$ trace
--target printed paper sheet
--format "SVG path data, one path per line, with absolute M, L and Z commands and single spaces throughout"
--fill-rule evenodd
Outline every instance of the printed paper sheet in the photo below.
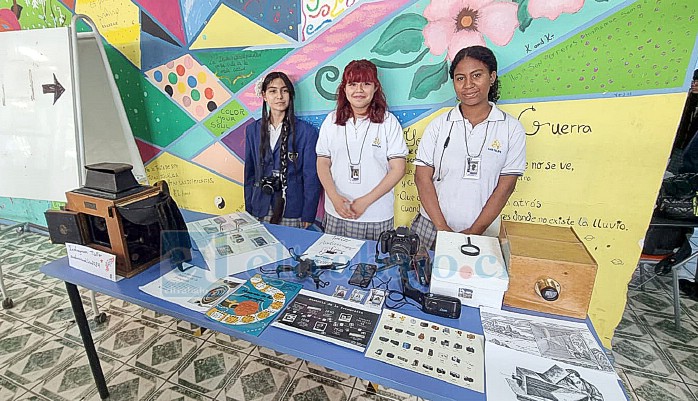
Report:
M 492 308 L 481 308 L 481 318 L 486 341 L 512 349 L 577 366 L 606 372 L 615 376 L 615 370 L 593 335 L 585 324 L 497 310 Z
M 386 310 L 382 315 L 372 339 L 366 352 L 366 356 L 396 366 L 433 377 L 453 384 L 479 392 L 484 392 L 484 353 L 483 336 L 419 319 L 393 311 Z

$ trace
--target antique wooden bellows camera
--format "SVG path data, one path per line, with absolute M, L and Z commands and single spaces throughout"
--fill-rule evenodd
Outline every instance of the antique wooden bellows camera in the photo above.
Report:
M 132 165 L 118 163 L 100 163 L 85 166 L 87 172 L 84 186 L 66 193 L 67 203 L 64 210 L 49 210 L 45 212 L 51 241 L 55 243 L 76 243 L 116 255 L 116 274 L 125 277 L 131 277 L 163 259 L 168 258 L 176 265 L 191 260 L 191 243 L 184 220 L 164 181 L 152 186 L 139 185 L 131 171 Z

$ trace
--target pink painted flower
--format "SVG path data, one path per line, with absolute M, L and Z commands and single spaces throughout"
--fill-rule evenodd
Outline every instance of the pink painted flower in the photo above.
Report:
M 434 0 L 425 8 L 424 15 L 428 22 L 423 31 L 425 42 L 432 54 L 439 55 L 448 49 L 448 59 L 452 60 L 460 49 L 473 45 L 485 45 L 485 36 L 493 43 L 499 46 L 504 46 L 510 42 L 516 29 L 519 25 L 517 16 L 518 4 L 510 1 L 478 0 Z
M 17 17 L 13 11 L 9 9 L 0 9 L 0 32 L 6 31 L 19 30 L 21 29 L 21 27 L 17 18 Z
M 584 0 L 529 0 L 528 7 L 528 11 L 531 17 L 535 19 L 544 17 L 550 20 L 555 20 L 563 13 L 568 13 L 572 14 L 578 12 L 584 4 Z

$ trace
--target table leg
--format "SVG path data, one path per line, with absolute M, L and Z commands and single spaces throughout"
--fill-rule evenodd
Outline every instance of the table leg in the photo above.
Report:
M 678 270 L 682 265 L 672 267 L 672 285 L 674 305 L 674 310 L 675 330 L 679 331 L 681 327 L 681 310 L 679 289 L 678 278 Z
M 66 287 L 73 311 L 81 336 L 96 385 L 98 389 L 101 399 L 108 399 L 109 393 L 93 340 L 79 292 L 76 285 L 71 283 L 65 282 Z

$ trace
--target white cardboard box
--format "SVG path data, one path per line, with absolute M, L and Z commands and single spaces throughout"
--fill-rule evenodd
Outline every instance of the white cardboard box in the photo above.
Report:
M 463 305 L 475 307 L 484 306 L 501 309 L 503 296 L 508 287 L 509 280 L 498 239 L 494 237 L 471 235 L 439 231 L 437 237 L 430 287 L 430 291 L 436 294 L 458 297 Z M 471 244 L 479 248 L 479 253 L 475 256 L 467 255 L 461 252 L 462 246 L 468 244 L 468 238 Z M 471 247 L 465 247 L 466 251 L 476 251 Z

